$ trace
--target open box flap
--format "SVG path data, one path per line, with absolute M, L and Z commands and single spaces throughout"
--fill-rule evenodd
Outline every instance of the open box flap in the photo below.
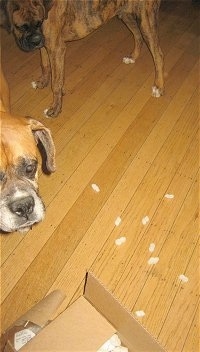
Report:
M 115 329 L 110 325 L 102 315 L 98 313 L 94 307 L 82 296 L 70 306 L 53 321 L 47 326 L 35 337 L 22 348 L 19 352 L 30 352 L 34 351 L 47 352 L 47 351 L 56 352 L 60 351 L 65 352 L 96 352 L 106 340 L 107 340 L 115 333 Z
M 164 352 L 165 350 L 147 331 L 134 317 L 127 309 L 123 307 L 120 303 L 93 274 L 89 272 L 87 275 L 87 280 L 86 280 L 84 296 L 114 327 L 119 334 L 124 344 L 128 347 L 130 352 Z

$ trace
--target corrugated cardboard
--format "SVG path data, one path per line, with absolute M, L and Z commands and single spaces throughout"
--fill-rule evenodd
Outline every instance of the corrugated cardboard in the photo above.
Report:
M 96 352 L 116 331 L 119 336 L 124 346 L 128 347 L 130 352 L 164 352 L 164 349 L 144 328 L 134 317 L 130 312 L 128 312 L 92 273 L 88 273 L 86 277 L 85 289 L 82 297 L 81 297 L 71 305 L 53 321 L 42 329 L 37 336 L 36 336 L 20 349 L 20 352 L 89 352 Z
M 66 352 L 94 352 L 108 339 L 114 334 L 115 330 L 96 310 L 84 297 L 80 297 L 77 301 L 70 306 L 51 323 L 44 329 L 29 343 L 20 351 L 27 352 L 42 352 L 46 351 L 55 352 L 59 351 Z
M 88 273 L 88 275 L 85 287 L 85 291 L 84 296 L 115 328 L 121 340 L 126 347 L 128 347 L 130 352 L 160 352 L 165 351 L 161 346 L 145 329 L 134 317 L 126 308 L 122 306 L 118 300 L 110 293 L 102 283 L 98 281 L 92 273 Z
M 24 331 L 28 331 L 28 333 L 24 339 L 28 339 L 31 336 L 36 335 L 40 332 L 42 328 L 48 324 L 60 305 L 63 301 L 65 297 L 65 294 L 59 290 L 55 290 L 38 303 L 31 309 L 18 319 L 2 334 L 0 342 L 0 348 L 1 352 L 15 352 L 16 342 L 16 334 Z

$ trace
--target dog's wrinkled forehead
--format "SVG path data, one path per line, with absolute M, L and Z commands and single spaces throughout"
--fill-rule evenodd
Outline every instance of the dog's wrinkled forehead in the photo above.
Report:
M 27 31 L 34 30 L 40 28 L 44 20 L 47 19 L 49 11 L 53 5 L 53 0 L 0 0 L 0 25 L 10 32 L 11 31 L 15 31 L 20 37 L 20 34 Z
M 26 155 L 35 160 L 37 154 L 37 150 L 34 137 L 31 130 L 29 125 L 25 123 L 23 119 L 14 119 L 14 125 L 12 119 L 8 120 L 7 118 L 5 125 L 3 119 L 1 129 L 1 142 L 2 154 L 4 154 L 4 159 L 3 157 L 4 163 L 11 165 L 15 165 L 20 157 Z
M 38 21 L 42 23 L 45 17 L 45 8 L 42 0 L 17 0 L 19 1 L 14 1 L 12 4 L 12 11 L 13 23 L 18 25 L 18 26 L 22 25 L 26 23 L 30 25 L 32 24 L 33 26 L 38 23 Z
M 23 177 L 34 178 L 36 173 L 37 165 L 37 151 L 35 142 L 34 137 L 31 131 L 29 126 L 25 124 L 23 120 L 16 119 L 14 125 L 12 119 L 7 119 L 5 124 L 3 119 L 1 126 L 1 148 L 0 173 L 1 179 L 5 184 L 6 179 L 16 177 L 20 178 Z
M 38 164 L 37 159 L 37 151 L 34 138 L 30 129 L 29 126 L 24 124 L 23 120 L 15 120 L 15 124 L 12 123 L 12 119 L 6 121 L 6 124 L 2 123 L 1 126 L 1 143 L 0 174 L 0 187 L 2 191 L 8 190 L 15 186 L 20 182 L 27 182 L 24 180 L 29 180 L 29 182 L 32 182 L 34 186 L 36 186 L 37 174 L 37 168 Z

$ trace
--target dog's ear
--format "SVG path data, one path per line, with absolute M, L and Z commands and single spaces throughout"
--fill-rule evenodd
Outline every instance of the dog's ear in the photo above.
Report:
M 11 31 L 11 26 L 9 17 L 8 8 L 8 0 L 0 0 L 0 26 L 4 28 L 9 32 Z
M 45 10 L 45 19 L 47 19 L 49 10 L 50 10 L 53 5 L 54 0 L 43 0 L 43 2 Z
M 46 167 L 47 169 L 50 173 L 55 171 L 56 170 L 55 161 L 55 148 L 54 144 L 50 130 L 43 125 L 43 124 L 36 120 L 31 118 L 29 118 L 29 123 L 37 144 L 41 143 L 42 147 L 45 151 L 46 157 Z M 42 151 L 41 154 L 43 154 Z M 41 156 L 44 157 L 44 155 Z

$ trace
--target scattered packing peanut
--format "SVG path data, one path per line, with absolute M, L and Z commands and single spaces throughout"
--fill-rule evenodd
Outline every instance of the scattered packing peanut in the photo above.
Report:
M 120 217 L 118 216 L 115 221 L 115 226 L 119 226 L 121 222 L 122 221 Z
M 145 316 L 145 312 L 143 310 L 139 310 L 135 312 L 135 315 L 138 317 L 144 317 Z
M 142 222 L 143 225 L 145 225 L 149 222 L 149 218 L 150 217 L 147 216 L 143 217 Z
M 126 237 L 121 237 L 117 239 L 116 238 L 115 243 L 118 247 L 119 246 L 124 243 L 126 242 Z
M 98 185 L 93 183 L 92 185 L 91 185 L 93 190 L 98 193 L 99 191 L 100 193 L 100 189 Z
M 164 197 L 168 199 L 173 199 L 174 197 L 174 195 L 172 194 L 165 194 L 165 196 Z
M 123 59 L 123 63 L 127 64 L 131 64 L 135 63 L 135 60 L 133 58 L 129 57 L 124 57 Z
M 150 265 L 154 265 L 158 263 L 159 259 L 159 257 L 152 257 L 148 260 L 148 264 Z
M 149 251 L 152 252 L 155 250 L 155 244 L 153 243 L 152 242 L 149 246 Z
M 188 276 L 187 278 L 184 274 L 180 274 L 182 275 L 179 275 L 179 280 L 185 283 L 189 281 Z

